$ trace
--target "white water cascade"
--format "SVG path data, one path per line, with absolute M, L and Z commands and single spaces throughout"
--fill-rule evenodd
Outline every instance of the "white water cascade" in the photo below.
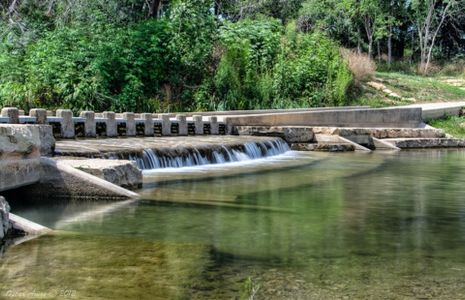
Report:
M 176 168 L 197 166 L 211 164 L 219 164 L 231 162 L 245 161 L 279 155 L 284 153 L 290 150 L 289 146 L 283 140 L 277 139 L 276 140 L 255 142 L 249 142 L 241 145 L 231 146 L 221 146 L 211 150 L 199 149 L 185 149 L 180 153 L 176 154 L 168 153 L 159 153 L 151 149 L 144 149 L 142 156 L 133 156 L 129 158 L 135 161 L 140 169 L 145 170 L 165 168 Z

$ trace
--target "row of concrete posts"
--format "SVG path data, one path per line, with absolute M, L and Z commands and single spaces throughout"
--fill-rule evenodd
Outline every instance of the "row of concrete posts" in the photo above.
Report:
M 93 137 L 104 136 L 108 137 L 127 136 L 152 136 L 156 135 L 167 136 L 176 135 L 180 136 L 209 134 L 213 135 L 224 134 L 225 129 L 224 124 L 218 121 L 217 116 L 208 116 L 205 121 L 203 116 L 197 115 L 188 118 L 186 115 L 180 114 L 173 116 L 166 114 L 161 114 L 155 115 L 151 113 L 136 114 L 131 112 L 127 112 L 120 114 L 113 112 L 96 113 L 92 111 L 84 111 L 80 113 L 79 117 L 74 117 L 72 111 L 68 109 L 59 109 L 54 116 L 45 109 L 31 109 L 28 116 L 23 115 L 17 108 L 11 107 L 6 107 L 1 110 L 0 119 L 0 123 L 19 124 L 50 124 L 54 129 L 54 134 L 59 138 Z

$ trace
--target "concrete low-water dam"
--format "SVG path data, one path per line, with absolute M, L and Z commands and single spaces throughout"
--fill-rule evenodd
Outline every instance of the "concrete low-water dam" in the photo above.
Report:
M 205 125 L 200 117 L 185 121 L 162 118 L 153 122 L 126 114 L 121 121 L 108 113 L 92 123 L 90 114 L 75 120 L 62 112 L 48 121 L 53 124 L 4 126 L 0 155 L 6 168 L 0 169 L 0 191 L 11 204 L 12 212 L 54 230 L 30 242 L 18 241 L 0 258 L 0 299 L 12 295 L 37 295 L 43 298 L 56 298 L 55 291 L 62 290 L 76 298 L 203 299 L 237 298 L 241 293 L 240 287 L 252 282 L 260 285 L 260 298 L 272 299 L 280 290 L 282 298 L 372 298 L 384 293 L 397 297 L 458 299 L 465 291 L 462 280 L 465 268 L 462 260 L 465 242 L 463 231 L 465 155 L 465 142 L 447 137 L 444 132 L 418 124 L 420 115 L 416 109 L 402 116 L 420 127 L 315 127 L 314 113 L 299 113 L 299 118 L 278 116 L 251 117 L 243 125 L 241 120 L 224 120 L 222 136 L 203 136 L 220 128 L 217 121 Z M 361 116 L 366 115 L 365 122 L 383 117 L 384 122 L 375 125 L 396 125 L 397 110 L 351 111 L 344 113 L 322 112 L 326 117 L 339 116 L 338 124 L 347 125 L 350 115 L 360 126 Z M 144 180 L 156 177 L 156 183 L 145 182 L 136 194 L 108 182 L 107 178 L 128 179 L 128 169 L 118 169 L 129 164 Z M 395 151 L 385 143 L 391 142 L 401 148 L 400 138 L 415 146 L 449 147 L 430 151 Z M 54 157 L 42 157 L 52 149 L 43 137 L 53 126 L 60 136 L 53 153 Z M 335 149 L 344 144 L 359 152 L 332 154 L 307 151 Z M 178 136 L 185 128 L 190 136 L 170 137 L 163 134 L 163 128 Z M 293 142 L 306 151 L 288 151 Z M 102 136 L 116 133 L 126 134 L 110 139 Z M 161 136 L 147 132 L 154 128 L 161 131 Z M 20 194 L 16 182 L 20 183 L 25 194 Z M 9 192 L 4 194 L 3 183 Z M 321 125 L 334 125 L 332 121 Z
M 151 138 L 135 138 L 94 140 L 62 141 L 58 142 L 55 152 L 58 156 L 70 157 L 116 159 L 134 161 L 140 169 L 145 170 L 156 169 L 190 167 L 213 164 L 219 164 L 242 161 L 246 161 L 279 155 L 291 150 L 288 144 L 280 138 L 274 137 L 254 137 L 238 136 L 206 137 L 186 137 L 181 140 L 174 137 L 167 137 L 155 139 Z

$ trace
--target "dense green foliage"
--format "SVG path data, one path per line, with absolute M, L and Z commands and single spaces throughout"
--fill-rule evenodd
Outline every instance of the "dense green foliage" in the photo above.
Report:
M 296 33 L 292 23 L 286 29 L 273 19 L 262 20 L 246 20 L 235 23 L 227 23 L 221 28 L 220 37 L 220 44 L 222 56 L 213 79 L 207 79 L 202 90 L 196 95 L 197 109 L 250 109 L 272 107 L 276 108 L 339 105 L 344 104 L 346 99 L 346 91 L 352 79 L 350 72 L 340 56 L 337 45 L 322 34 L 306 34 Z
M 346 90 L 351 81 L 351 75 L 341 57 L 337 45 L 324 35 L 319 33 L 310 34 L 298 33 L 292 23 L 286 27 L 281 20 L 268 17 L 231 21 L 219 18 L 212 12 L 210 0 L 175 1 L 159 18 L 144 18 L 136 14 L 123 17 L 114 13 L 129 11 L 127 6 L 121 3 L 114 7 L 82 0 L 81 4 L 65 17 L 61 12 L 54 18 L 38 15 L 39 7 L 32 14 L 24 13 L 29 21 L 29 35 L 19 34 L 4 24 L 0 54 L 0 105 L 12 105 L 27 109 L 37 106 L 51 108 L 64 107 L 76 110 L 163 111 L 203 109 L 243 109 L 334 105 L 345 104 Z M 58 12 L 68 9 L 63 3 L 55 8 Z
M 91 32 L 85 27 L 66 27 L 46 33 L 44 37 L 28 45 L 19 53 L 10 52 L 3 50 L 0 57 L 0 97 L 4 105 L 15 105 L 26 108 L 35 106 L 48 107 L 67 107 L 75 109 L 113 109 L 120 110 L 129 109 L 140 110 L 149 109 L 157 104 L 153 103 L 167 70 L 168 59 L 166 45 L 168 38 L 167 23 L 160 21 L 146 21 L 129 27 L 102 26 L 94 27 Z
M 388 70 L 408 63 L 407 69 L 418 70 L 415 63 L 420 62 L 420 70 L 424 73 L 433 68 L 433 59 L 461 60 L 465 55 L 464 20 L 465 2 L 456 0 L 375 1 L 371 0 L 171 0 L 0 0 L 0 106 L 12 105 L 27 109 L 35 107 L 107 110 L 159 111 L 273 108 L 342 105 L 349 101 L 347 94 L 353 77 L 339 51 L 339 47 L 356 48 L 374 58 Z

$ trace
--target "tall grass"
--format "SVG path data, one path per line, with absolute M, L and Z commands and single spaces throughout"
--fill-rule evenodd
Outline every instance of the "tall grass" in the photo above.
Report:
M 368 55 L 363 53 L 359 53 L 353 50 L 341 48 L 341 53 L 348 64 L 348 66 L 353 75 L 355 80 L 360 82 L 366 81 L 371 79 L 375 73 L 377 68 L 376 63 L 371 59 L 370 59 Z

